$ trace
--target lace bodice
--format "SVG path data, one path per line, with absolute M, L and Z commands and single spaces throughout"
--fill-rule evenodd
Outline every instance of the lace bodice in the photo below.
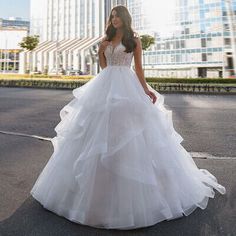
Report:
M 125 46 L 120 42 L 117 46 L 113 47 L 111 43 L 109 44 L 105 50 L 104 54 L 106 58 L 107 62 L 107 66 L 111 65 L 118 66 L 125 66 L 130 67 L 131 65 L 132 60 L 133 56 L 133 52 L 129 53 L 124 52 L 125 50 Z

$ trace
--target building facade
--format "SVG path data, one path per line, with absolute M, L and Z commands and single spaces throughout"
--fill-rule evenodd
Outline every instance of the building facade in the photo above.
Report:
M 21 54 L 21 68 L 20 72 L 23 73 L 28 69 L 31 71 L 41 73 L 57 74 L 62 72 L 66 73 L 70 73 L 70 71 L 81 71 L 87 74 L 96 74 L 99 70 L 97 55 L 97 46 L 104 34 L 105 26 L 108 14 L 112 7 L 118 4 L 126 4 L 126 1 L 118 0 L 49 0 L 31 0 L 31 27 L 30 31 L 31 35 L 40 35 L 40 43 L 37 48 L 30 52 L 25 52 Z M 31 58 L 29 54 L 32 54 L 32 59 L 31 68 L 26 68 L 27 61 Z
M 21 19 L 23 18 L 15 17 L 10 17 L 7 19 L 0 18 L 0 28 L 18 28 L 22 29 L 23 28 L 28 30 L 29 31 L 30 26 L 30 22 L 26 20 Z
M 0 73 L 17 73 L 19 70 L 19 56 L 21 49 L 19 45 L 20 42 L 22 41 L 23 37 L 27 36 L 28 31 L 29 30 L 25 28 L 21 29 L 11 28 L 3 27 L 5 28 L 0 28 Z
M 128 0 L 105 0 L 104 6 L 105 8 L 105 22 L 107 21 L 107 17 L 108 17 L 112 8 L 117 5 L 122 5 L 127 6 L 127 4 Z
M 146 76 L 155 77 L 184 77 L 188 78 L 193 77 L 231 77 L 235 76 L 236 64 L 236 0 L 169 0 L 168 5 L 162 4 L 157 4 L 157 1 L 151 0 L 142 1 L 140 0 L 128 0 L 128 7 L 132 15 L 134 28 L 141 34 L 150 34 L 155 37 L 156 44 L 145 52 L 145 72 Z

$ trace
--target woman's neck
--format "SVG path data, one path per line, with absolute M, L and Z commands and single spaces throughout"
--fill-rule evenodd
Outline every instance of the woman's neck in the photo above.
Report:
M 123 35 L 123 29 L 121 28 L 117 28 L 116 33 L 116 38 L 118 38 L 122 39 Z

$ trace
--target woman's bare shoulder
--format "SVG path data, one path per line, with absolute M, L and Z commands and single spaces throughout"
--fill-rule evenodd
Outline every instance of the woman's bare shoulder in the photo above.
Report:
M 142 43 L 141 44 L 141 39 L 139 35 L 135 35 L 137 36 L 134 36 L 134 40 L 136 43 L 136 45 L 138 45 L 140 47 Z M 136 48 L 137 48 L 138 47 L 136 47 Z
M 134 39 L 136 40 L 140 39 L 140 35 L 136 32 L 134 32 Z
M 101 40 L 100 42 L 102 43 L 103 42 L 108 40 L 108 39 L 107 35 L 104 35 Z
M 138 33 L 134 32 L 134 39 L 137 44 L 140 44 L 141 40 L 141 39 Z

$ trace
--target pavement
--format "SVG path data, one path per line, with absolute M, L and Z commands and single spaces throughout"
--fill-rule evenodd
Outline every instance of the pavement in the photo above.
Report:
M 236 159 L 235 155 L 236 147 L 235 137 L 236 107 L 236 96 L 216 96 L 176 94 L 165 94 L 166 106 L 173 111 L 173 119 L 175 128 L 184 138 L 182 145 L 193 155 L 195 163 L 200 168 L 209 170 L 227 190 L 226 194 L 222 195 L 216 192 L 214 199 L 210 199 L 206 209 L 197 208 L 191 215 L 170 221 L 165 221 L 149 227 L 126 231 L 98 229 L 74 223 L 43 208 L 29 193 L 38 176 L 46 164 L 53 152 L 53 147 L 49 139 L 55 135 L 54 127 L 59 121 L 59 110 L 72 99 L 71 91 L 59 90 L 53 91 L 49 90 L 14 88 L 0 88 L 0 187 L 1 191 L 0 198 L 0 236 L 47 236 L 51 235 L 72 236 L 77 235 L 86 236 L 127 235 L 196 236 L 236 236 L 236 171 Z

